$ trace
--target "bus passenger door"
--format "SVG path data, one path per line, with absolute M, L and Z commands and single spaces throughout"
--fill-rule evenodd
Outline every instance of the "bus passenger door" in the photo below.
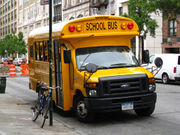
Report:
M 60 87 L 56 89 L 56 98 L 57 96 L 56 100 L 57 106 L 61 108 L 62 110 L 63 108 L 63 98 L 62 83 L 62 70 L 61 61 L 60 46 L 59 40 L 54 40 L 54 55 L 55 71 L 55 81 L 56 87 L 58 86 Z

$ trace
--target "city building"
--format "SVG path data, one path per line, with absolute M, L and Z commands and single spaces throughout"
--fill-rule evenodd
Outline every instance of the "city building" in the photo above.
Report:
M 89 0 L 63 0 L 63 20 L 71 20 L 76 18 L 80 18 L 85 16 L 89 16 Z
M 0 39 L 3 39 L 5 36 L 6 35 L 10 33 L 18 31 L 17 30 L 17 0 L 0 0 Z
M 165 53 L 180 53 L 180 22 L 179 24 L 180 20 L 180 15 L 174 16 L 170 16 L 164 15 L 163 18 L 163 35 L 162 52 Z
M 28 36 L 30 32 L 34 29 L 39 27 L 46 26 L 49 24 L 49 6 L 48 4 L 44 5 L 43 6 L 40 0 L 19 0 L 18 9 L 18 32 L 21 31 L 22 31 L 24 35 L 24 39 L 27 43 Z M 62 12 L 61 5 L 61 0 L 53 0 L 53 19 L 54 23 L 56 23 L 62 20 L 62 15 L 61 10 Z
M 24 35 L 24 39 L 27 43 L 27 40 L 29 32 L 36 28 L 43 26 L 44 26 L 48 25 L 49 21 L 49 6 L 47 5 L 40 5 L 40 0 L 19 0 L 18 7 L 18 32 L 22 31 Z

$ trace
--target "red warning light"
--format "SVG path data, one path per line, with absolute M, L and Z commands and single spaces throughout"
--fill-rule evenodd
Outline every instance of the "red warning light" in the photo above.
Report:
M 74 32 L 75 28 L 75 26 L 74 25 L 70 25 L 69 27 L 69 31 L 72 32 Z
M 135 26 L 134 25 L 133 23 L 128 23 L 128 28 L 131 29 Z

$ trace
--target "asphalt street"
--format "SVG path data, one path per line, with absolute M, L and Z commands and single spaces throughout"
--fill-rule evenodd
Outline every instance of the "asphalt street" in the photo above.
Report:
M 120 112 L 114 113 L 98 114 L 96 119 L 94 122 L 86 124 L 80 122 L 75 118 L 73 114 L 70 114 L 66 116 L 62 116 L 62 114 L 57 111 L 54 114 L 55 120 L 59 121 L 65 125 L 69 128 L 71 128 L 79 133 L 83 135 L 179 135 L 180 133 L 180 84 L 171 84 L 165 85 L 161 83 L 157 83 L 157 91 L 158 97 L 155 111 L 151 117 L 139 117 L 132 111 Z M 37 97 L 37 94 L 28 88 L 29 84 L 28 77 L 18 77 L 14 78 L 7 78 L 7 85 L 6 92 L 12 96 L 17 98 L 21 100 L 23 104 L 31 106 L 35 101 Z

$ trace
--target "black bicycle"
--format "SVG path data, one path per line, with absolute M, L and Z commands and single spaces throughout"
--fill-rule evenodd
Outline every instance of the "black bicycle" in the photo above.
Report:
M 48 119 L 48 112 L 53 110 L 51 110 L 52 100 L 52 90 L 57 88 L 52 88 L 51 86 L 51 88 L 47 86 L 43 87 L 42 86 L 46 84 L 42 82 L 42 83 L 39 84 L 40 88 L 39 86 L 39 91 L 38 98 L 35 104 L 31 109 L 33 110 L 32 115 L 32 121 L 34 121 L 35 122 L 40 114 L 42 116 L 41 123 L 41 128 L 43 128 L 45 123 L 46 119 Z M 46 91 L 48 91 L 47 97 L 46 95 Z

